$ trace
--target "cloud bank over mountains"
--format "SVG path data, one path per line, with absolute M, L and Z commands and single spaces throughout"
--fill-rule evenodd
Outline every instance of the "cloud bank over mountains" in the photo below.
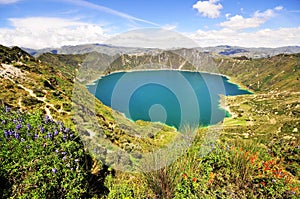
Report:
M 52 16 L 37 16 L 15 17 L 9 17 L 5 19 L 8 26 L 0 26 L 0 44 L 11 46 L 15 45 L 25 47 L 37 49 L 49 47 L 59 47 L 65 45 L 74 45 L 90 43 L 104 43 L 109 39 L 121 33 L 134 29 L 145 28 L 161 28 L 178 32 L 187 37 L 194 40 L 200 47 L 223 45 L 231 45 L 249 47 L 276 47 L 292 45 L 300 45 L 300 26 L 279 26 L 275 28 L 269 28 L 266 24 L 275 23 L 278 16 L 288 12 L 287 9 L 280 5 L 263 10 L 255 10 L 247 15 L 242 13 L 234 14 L 222 11 L 226 8 L 222 1 L 216 0 L 197 1 L 194 5 L 190 5 L 190 8 L 198 13 L 198 19 L 209 19 L 214 24 L 210 25 L 202 24 L 203 29 L 197 28 L 193 31 L 179 31 L 180 24 L 175 22 L 165 23 L 158 23 L 128 14 L 83 0 L 63 0 L 63 2 L 93 10 L 107 13 L 115 17 L 118 17 L 130 24 L 130 28 L 121 32 L 116 33 L 111 31 L 111 28 L 107 28 L 104 24 L 88 20 L 83 16 L 72 17 Z M 23 1 L 13 0 L 0 0 L 0 4 L 4 8 L 8 5 L 21 3 Z

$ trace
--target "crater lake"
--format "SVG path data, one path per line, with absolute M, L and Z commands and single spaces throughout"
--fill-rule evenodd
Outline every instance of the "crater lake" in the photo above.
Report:
M 186 125 L 195 126 L 203 126 L 212 125 L 222 121 L 228 114 L 225 110 L 220 107 L 220 96 L 223 95 L 229 96 L 236 95 L 250 94 L 251 92 L 242 89 L 237 85 L 228 81 L 227 77 L 220 75 L 201 72 L 182 71 L 174 70 L 154 70 L 152 71 L 142 71 L 120 72 L 113 73 L 102 77 L 93 84 L 87 86 L 88 90 L 104 104 L 122 113 L 128 118 L 135 121 L 140 120 L 164 123 L 179 129 Z

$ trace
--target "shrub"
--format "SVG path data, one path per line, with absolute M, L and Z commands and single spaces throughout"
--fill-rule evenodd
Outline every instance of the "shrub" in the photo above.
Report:
M 6 109 L 0 108 L 0 177 L 2 194 L 1 198 L 6 198 L 10 197 L 15 198 L 82 198 L 90 194 L 90 188 L 93 183 L 88 180 L 93 177 L 90 172 L 91 166 L 88 166 L 90 158 L 86 153 L 80 140 L 75 132 L 64 126 L 63 122 L 56 122 L 47 116 L 43 117 L 39 114 L 27 115 L 16 112 L 12 112 L 7 106 Z M 97 189 L 102 189 L 100 182 Z

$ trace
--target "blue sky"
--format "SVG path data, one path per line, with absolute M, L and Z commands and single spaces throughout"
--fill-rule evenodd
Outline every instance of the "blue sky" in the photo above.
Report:
M 178 1 L 162 0 L 85 0 L 0 0 L 0 44 L 10 46 L 15 45 L 33 48 L 58 47 L 62 45 L 74 45 L 88 43 L 102 43 L 116 35 L 132 30 L 147 28 L 162 28 L 179 33 L 194 40 L 200 46 L 233 45 L 252 47 L 274 47 L 292 45 L 300 45 L 300 0 L 239 0 L 235 1 L 229 0 L 182 0 Z

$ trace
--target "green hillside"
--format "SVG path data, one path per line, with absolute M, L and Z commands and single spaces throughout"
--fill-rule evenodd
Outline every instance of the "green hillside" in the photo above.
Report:
M 218 57 L 208 59 L 207 55 L 188 49 L 147 54 L 111 56 L 98 53 L 75 55 L 57 55 L 46 53 L 34 58 L 17 47 L 9 48 L 0 45 L 0 97 L 2 105 L 0 112 L 0 193 L 3 198 L 156 198 L 299 198 L 300 190 L 300 135 L 300 92 L 299 76 L 300 54 L 286 55 L 278 55 L 274 57 L 257 59 Z M 104 105 L 89 93 L 85 85 L 101 75 L 120 70 L 144 69 L 149 61 L 158 69 L 162 66 L 172 69 L 198 70 L 202 69 L 208 71 L 212 69 L 195 66 L 192 57 L 196 55 L 198 59 L 206 60 L 201 63 L 213 63 L 220 73 L 232 77 L 231 81 L 237 82 L 254 92 L 250 95 L 227 97 L 222 97 L 221 106 L 230 112 L 231 117 L 225 119 L 222 126 L 201 127 L 197 129 L 195 138 L 187 150 L 181 151 L 181 156 L 168 165 L 150 172 L 134 173 L 123 172 L 114 169 L 118 162 L 127 165 L 134 165 L 141 160 L 141 154 L 162 149 L 170 143 L 178 143 L 189 134 L 192 130 L 187 127 L 185 132 L 179 133 L 173 128 L 160 124 L 141 121 L 131 122 L 121 114 Z M 160 161 L 169 156 L 153 157 L 153 161 L 143 166 L 164 165 Z M 185 53 L 191 53 L 186 61 L 181 57 Z M 126 156 L 124 152 L 130 152 L 132 156 Z M 83 77 L 78 73 L 85 71 Z

